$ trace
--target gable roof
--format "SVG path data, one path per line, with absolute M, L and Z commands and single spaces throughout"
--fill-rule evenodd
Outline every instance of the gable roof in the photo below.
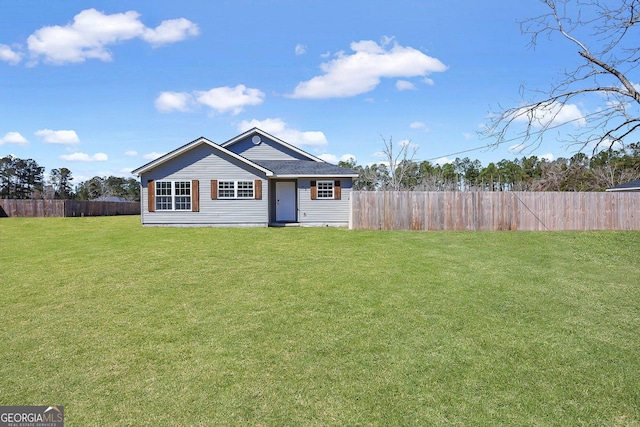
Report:
M 182 154 L 190 150 L 203 144 L 206 144 L 215 149 L 263 172 L 268 176 L 274 175 L 271 171 L 242 156 L 232 152 L 221 146 L 203 137 L 201 137 L 184 145 L 130 172 L 139 176 L 143 173 L 148 171 Z
M 610 188 L 605 191 L 640 191 L 640 179 L 636 179 L 636 180 L 621 184 Z
M 270 139 L 287 148 L 295 152 L 304 156 L 312 161 L 325 163 L 323 160 L 308 153 L 274 136 L 267 133 L 256 127 L 251 129 L 221 144 L 222 147 L 227 148 L 236 143 L 245 139 L 250 136 L 254 134 Z
M 257 160 L 256 163 L 273 172 L 275 176 L 280 177 L 359 177 L 358 173 L 352 170 L 328 163 L 305 160 Z
M 192 149 L 204 144 L 229 156 L 236 159 L 245 164 L 263 172 L 269 177 L 277 176 L 286 178 L 299 177 L 358 177 L 358 173 L 353 170 L 328 163 L 256 128 L 254 128 L 220 145 L 213 142 L 203 136 L 182 146 L 130 172 L 138 176 L 175 158 Z M 252 161 L 241 155 L 235 153 L 225 148 L 243 139 L 253 134 L 258 134 L 272 140 L 304 156 L 310 160 L 264 160 Z

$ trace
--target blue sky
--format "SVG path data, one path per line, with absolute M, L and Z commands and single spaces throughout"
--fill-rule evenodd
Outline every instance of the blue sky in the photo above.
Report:
M 409 142 L 417 149 L 415 160 L 445 161 L 466 156 L 484 163 L 531 154 L 553 158 L 568 155 L 564 144 L 548 137 L 534 152 L 518 153 L 517 140 L 498 148 L 456 153 L 485 146 L 490 142 L 477 136 L 493 108 L 518 106 L 520 85 L 545 89 L 563 68 L 577 64 L 576 48 L 563 41 L 543 41 L 535 50 L 527 49 L 528 37 L 520 34 L 519 21 L 546 11 L 538 0 L 481 2 L 466 0 L 367 1 L 247 0 L 219 1 L 80 1 L 2 0 L 0 20 L 0 154 L 34 159 L 47 169 L 69 167 L 77 183 L 95 176 L 129 176 L 129 171 L 202 135 L 220 144 L 255 125 L 331 163 L 352 155 L 360 165 L 379 162 L 384 138 Z M 588 106 L 576 105 L 567 114 L 584 114 Z

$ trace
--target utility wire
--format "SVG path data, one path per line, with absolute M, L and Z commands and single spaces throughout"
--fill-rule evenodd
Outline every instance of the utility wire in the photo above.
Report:
M 425 159 L 422 161 L 429 161 L 436 160 L 442 158 L 479 150 L 485 149 L 489 149 L 506 143 L 518 141 L 523 139 L 526 137 L 521 135 L 522 136 L 517 136 L 494 143 L 473 148 L 453 153 L 443 155 L 431 158 Z M 601 111 L 592 113 L 553 126 L 549 126 L 534 132 L 528 133 L 529 136 L 533 135 L 534 136 L 540 135 L 549 130 L 555 129 L 565 125 L 566 124 L 583 120 L 591 116 L 600 115 L 604 112 Z

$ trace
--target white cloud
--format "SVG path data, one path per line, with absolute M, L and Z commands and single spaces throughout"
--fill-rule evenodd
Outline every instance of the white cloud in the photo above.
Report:
M 297 44 L 295 47 L 295 54 L 298 56 L 306 54 L 307 50 L 307 46 L 302 44 Z
M 166 153 L 151 152 L 143 155 L 143 158 L 147 160 L 154 160 L 165 155 Z
M 244 107 L 250 105 L 258 105 L 262 103 L 265 97 L 264 93 L 257 89 L 248 88 L 241 84 L 234 87 L 220 87 L 211 89 L 207 91 L 195 91 L 194 94 L 198 102 L 209 107 L 221 113 L 230 111 L 235 115 L 243 111 Z
M 606 138 L 602 141 L 596 138 L 589 141 L 584 149 L 591 155 L 594 151 L 597 152 L 610 149 L 614 150 L 619 150 L 624 148 L 624 144 L 621 141 L 610 138 Z
M 345 161 L 345 162 L 349 161 L 353 159 L 355 161 L 356 158 L 355 155 L 349 154 L 343 154 L 343 155 L 339 157 L 335 155 L 331 154 L 322 154 L 318 156 L 316 156 L 323 160 L 329 163 L 333 164 L 337 164 L 341 161 Z
M 522 143 L 518 143 L 520 144 L 511 145 L 508 149 L 509 152 L 511 153 L 518 154 L 525 150 L 527 147 L 527 145 Z
M 426 128 L 426 124 L 424 122 L 414 121 L 416 122 L 412 122 L 409 127 L 412 129 L 422 129 Z
M 323 132 L 319 131 L 300 131 L 289 127 L 283 120 L 276 118 L 269 118 L 261 121 L 256 119 L 249 121 L 242 121 L 238 126 L 239 131 L 242 132 L 256 127 L 289 143 L 296 146 L 326 146 L 327 140 Z
M 398 142 L 398 151 L 405 149 L 408 156 L 418 151 L 420 147 L 419 144 L 412 143 L 412 141 L 408 139 L 403 139 Z
M 446 157 L 441 157 L 435 160 L 434 163 L 435 164 L 442 166 L 446 164 L 450 164 L 454 162 L 454 159 L 451 159 L 445 156 Z
M 243 111 L 245 106 L 254 105 L 260 105 L 264 100 L 265 94 L 258 89 L 248 88 L 244 85 L 239 84 L 235 87 L 223 87 L 213 88 L 207 91 L 195 91 L 191 94 L 186 92 L 172 92 L 170 91 L 162 92 L 155 101 L 156 109 L 162 112 L 180 111 L 185 112 L 190 111 L 192 105 L 202 105 L 210 107 L 220 113 L 230 112 L 235 115 Z
M 522 152 L 526 149 L 531 147 L 525 144 L 521 143 L 520 144 L 516 144 L 509 147 L 508 150 L 511 153 L 517 155 L 522 153 Z M 540 159 L 544 159 L 548 161 L 552 161 L 554 159 L 554 155 L 552 153 L 548 153 L 537 157 Z
M 463 132 L 462 135 L 465 139 L 470 140 L 475 138 L 475 134 L 467 132 Z
M 416 144 L 412 144 L 411 141 L 412 140 L 404 139 L 402 140 L 400 140 L 398 144 L 399 144 L 400 147 L 412 147 L 417 146 Z
M 16 132 L 7 132 L 4 137 L 0 138 L 0 145 L 6 144 L 26 145 L 29 143 L 28 142 L 20 133 Z
M 617 100 L 608 100 L 610 101 L 606 101 L 606 104 L 609 109 L 615 109 L 621 111 L 625 111 L 632 104 L 628 102 L 625 102 Z
M 189 110 L 189 104 L 194 101 L 190 94 L 182 92 L 162 92 L 155 101 L 155 105 L 158 110 L 162 112 L 179 111 L 185 112 Z
M 14 50 L 9 46 L 0 43 L 0 61 L 4 61 L 10 63 L 8 64 L 14 65 L 18 64 L 22 59 L 22 53 L 18 52 Z
M 186 40 L 187 38 L 199 35 L 199 29 L 198 25 L 184 18 L 177 18 L 179 19 L 174 19 L 162 21 L 160 25 L 154 29 L 146 28 L 142 35 L 143 39 L 155 47 L 165 44 Z
M 48 63 L 59 64 L 83 62 L 88 59 L 98 59 L 104 61 L 110 61 L 113 57 L 107 46 L 138 38 L 140 38 L 156 46 L 181 40 L 199 33 L 197 25 L 183 18 L 165 21 L 154 29 L 148 28 L 139 20 L 140 14 L 135 11 L 128 11 L 124 13 L 117 13 L 109 15 L 92 8 L 84 10 L 75 16 L 72 22 L 64 26 L 55 25 L 42 27 L 27 38 L 27 47 L 35 63 L 41 57 Z
M 79 138 L 74 130 L 57 130 L 43 129 L 35 132 L 35 135 L 43 137 L 45 143 L 68 145 L 76 144 L 80 142 Z
M 372 40 L 365 40 L 351 43 L 351 49 L 354 53 L 350 55 L 340 52 L 330 61 L 322 63 L 320 67 L 324 74 L 307 81 L 299 83 L 290 97 L 295 98 L 327 98 L 356 96 L 374 90 L 383 78 L 426 76 L 432 72 L 444 72 L 447 68 L 440 60 L 428 56 L 415 48 L 399 46 L 396 42 L 389 50 L 385 47 L 392 42 L 392 38 L 386 38 L 380 46 Z
M 400 91 L 411 90 L 415 90 L 417 89 L 415 85 L 411 82 L 406 80 L 398 80 L 396 83 L 396 89 Z
M 586 125 L 586 119 L 576 104 L 567 104 L 553 103 L 553 104 L 528 112 L 523 108 L 514 113 L 515 121 L 520 122 L 527 122 L 531 119 L 532 126 L 540 128 L 551 125 L 555 126 L 570 123 L 577 127 L 581 127 Z
M 108 156 L 104 153 L 97 153 L 93 155 L 89 155 L 81 152 L 78 152 L 67 155 L 62 155 L 58 157 L 62 160 L 73 162 L 103 162 L 108 160 Z
M 138 152 L 133 150 L 128 150 L 130 151 L 127 151 L 123 154 L 126 156 L 134 157 L 138 155 Z

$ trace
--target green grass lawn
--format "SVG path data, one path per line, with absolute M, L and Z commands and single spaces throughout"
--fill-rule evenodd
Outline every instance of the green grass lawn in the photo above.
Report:
M 218 229 L 214 228 L 142 228 L 137 217 L 104 218 L 0 218 L 0 405 L 65 405 L 66 426 L 355 425 L 475 425 L 640 426 L 640 232 L 368 232 L 321 228 Z

